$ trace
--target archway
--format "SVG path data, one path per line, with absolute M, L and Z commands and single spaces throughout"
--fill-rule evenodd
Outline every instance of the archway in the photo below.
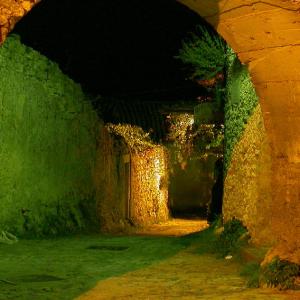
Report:
M 300 128 L 299 121 L 300 114 L 299 105 L 300 98 L 299 93 L 299 57 L 300 51 L 299 44 L 300 30 L 299 23 L 300 19 L 299 12 L 300 5 L 298 1 L 222 1 L 196 1 L 182 0 L 181 2 L 197 12 L 216 28 L 237 53 L 241 61 L 247 65 L 260 100 L 262 115 L 270 149 L 266 144 L 266 140 L 262 137 L 260 150 L 263 158 L 259 166 L 254 166 L 252 176 L 258 176 L 253 182 L 252 189 L 257 190 L 257 223 L 262 223 L 255 229 L 257 240 L 261 242 L 269 240 L 272 235 L 281 242 L 290 244 L 290 252 L 299 247 L 300 226 L 299 212 L 300 214 L 299 197 L 300 183 L 299 179 L 300 167 L 300 138 L 298 134 Z M 239 193 L 240 187 L 236 186 L 233 190 L 224 190 L 230 202 L 231 194 Z M 225 206 L 224 214 L 231 214 L 229 206 L 234 207 L 234 203 L 228 202 Z M 252 127 L 253 134 L 259 134 L 258 125 Z M 294 260 L 299 261 L 299 256 L 295 255 Z M 247 149 L 239 149 L 246 154 Z M 237 160 L 235 164 L 242 163 Z M 271 158 L 270 164 L 267 157 Z
M 300 98 L 299 91 L 299 76 L 297 71 L 300 65 L 299 56 L 299 25 L 300 19 L 299 12 L 300 4 L 296 1 L 249 1 L 245 3 L 241 1 L 226 1 L 183 0 L 179 1 L 198 13 L 214 26 L 238 54 L 241 61 L 247 64 L 260 99 L 262 115 L 258 111 L 256 116 L 249 125 L 249 134 L 256 135 L 260 134 L 261 138 L 257 142 L 256 149 L 260 158 L 246 178 L 250 178 L 250 189 L 254 190 L 256 214 L 246 220 L 249 226 L 255 234 L 256 242 L 273 242 L 277 240 L 288 243 L 291 252 L 300 247 L 300 220 L 299 216 L 300 208 L 298 203 L 300 186 L 299 176 L 300 172 L 300 138 L 297 134 L 300 128 L 298 103 Z M 2 0 L 0 4 L 1 8 L 1 42 L 18 20 L 39 1 L 6 1 Z M 239 213 L 243 215 L 242 208 L 235 205 L 234 195 L 238 195 L 242 185 L 238 185 L 226 193 L 228 197 L 224 212 L 225 216 Z M 246 145 L 242 144 L 243 138 L 239 146 L 240 155 L 247 152 Z M 237 155 L 232 171 L 228 178 L 235 173 L 233 168 L 241 163 Z M 263 119 L 267 135 L 265 137 L 260 124 Z M 298 263 L 299 258 L 294 257 Z

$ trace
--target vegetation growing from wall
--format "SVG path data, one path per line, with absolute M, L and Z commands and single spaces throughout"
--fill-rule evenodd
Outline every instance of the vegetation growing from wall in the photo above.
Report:
M 300 276 L 300 266 L 294 263 L 284 260 L 280 260 L 279 257 L 275 257 L 270 263 L 262 267 L 261 272 L 262 282 L 265 283 L 270 287 L 277 287 L 284 290 L 287 289 L 291 289 L 295 288 L 295 281 L 298 276 Z
M 189 70 L 193 74 L 189 77 L 194 80 L 200 79 L 199 83 L 210 89 L 214 86 L 214 100 L 210 103 L 202 103 L 196 111 L 197 115 L 206 115 L 206 118 L 210 119 L 212 115 L 223 109 L 223 104 L 225 101 L 225 153 L 224 164 L 225 172 L 227 172 L 231 159 L 232 152 L 236 144 L 240 139 L 248 120 L 258 103 L 258 99 L 248 71 L 247 66 L 241 64 L 238 58 L 231 48 L 227 46 L 223 40 L 217 35 L 212 34 L 206 29 L 198 27 L 195 33 L 191 35 L 191 38 L 184 41 L 177 57 L 179 59 L 186 64 Z M 225 87 L 223 80 L 226 77 Z
M 35 51 L 22 45 L 17 36 L 10 36 L 0 49 L 0 163 L 0 229 L 18 235 L 53 235 L 85 229 L 89 221 L 96 221 L 95 210 L 94 190 L 92 180 L 92 172 L 95 160 L 96 142 L 99 127 L 98 118 L 83 94 L 80 87 L 62 73 L 56 65 Z
M 109 132 L 113 134 L 118 136 L 123 137 L 126 143 L 130 148 L 132 150 L 136 152 L 142 151 L 147 149 L 149 148 L 153 148 L 155 145 L 151 139 L 149 133 L 144 132 L 142 128 L 134 125 L 126 124 L 117 124 L 119 125 L 111 124 L 107 124 L 106 126 Z
M 232 153 L 236 143 L 240 140 L 246 124 L 249 118 L 258 104 L 258 100 L 247 66 L 242 65 L 231 49 L 227 50 L 232 54 L 228 56 L 227 75 L 226 93 L 225 114 L 225 152 L 224 163 L 225 171 L 227 171 L 230 164 Z

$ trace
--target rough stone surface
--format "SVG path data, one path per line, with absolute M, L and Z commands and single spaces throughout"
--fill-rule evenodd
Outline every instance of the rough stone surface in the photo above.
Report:
M 97 188 L 96 195 L 98 206 L 98 212 L 102 231 L 111 233 L 116 232 L 134 232 L 135 228 L 131 226 L 139 227 L 168 220 L 169 216 L 168 201 L 168 177 L 166 149 L 159 146 L 155 147 L 135 153 L 131 152 L 129 148 L 122 138 L 113 136 L 104 128 L 101 134 L 100 143 L 98 149 L 98 158 L 95 176 L 95 184 Z
M 131 159 L 131 188 L 130 211 L 130 217 L 134 224 L 143 226 L 149 224 L 161 222 L 168 220 L 169 216 L 168 201 L 168 166 L 166 148 L 159 146 L 157 146 L 144 151 L 132 154 Z
M 240 60 L 247 65 L 260 100 L 266 132 L 270 141 L 271 157 L 270 187 L 267 194 L 271 196 L 270 210 L 265 214 L 270 216 L 270 227 L 256 231 L 257 239 L 268 236 L 275 239 L 281 244 L 289 244 L 286 248 L 295 253 L 294 259 L 300 263 L 300 259 L 295 250 L 300 248 L 300 137 L 300 111 L 299 107 L 300 101 L 300 5 L 299 1 L 285 0 L 267 0 L 263 1 L 247 0 L 220 1 L 216 0 L 180 0 L 180 2 L 188 6 L 202 16 L 217 29 L 239 56 Z M 266 168 L 263 173 L 268 177 L 268 172 Z
M 225 180 L 223 206 L 224 216 L 225 222 L 235 217 L 243 221 L 249 230 L 254 242 L 259 243 L 264 243 L 267 241 L 272 241 L 269 236 L 271 195 L 270 194 L 270 179 L 269 174 L 265 174 L 265 171 L 270 169 L 271 163 L 269 155 L 270 151 L 263 121 L 260 105 L 257 106 L 252 115 L 248 121 L 247 126 L 240 140 L 235 147 L 232 154 L 231 163 Z
M 37 4 L 41 0 L 0 0 L 0 44 L 4 41 L 9 32 L 13 29 L 18 20 L 20 20 L 33 6 Z

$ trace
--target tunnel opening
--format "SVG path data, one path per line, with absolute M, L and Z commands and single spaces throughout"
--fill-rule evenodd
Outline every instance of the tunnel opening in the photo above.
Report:
M 220 176 L 216 174 L 217 159 L 222 156 L 222 144 L 218 145 L 217 153 L 203 153 L 204 148 L 211 142 L 211 134 L 215 139 L 222 130 L 222 118 L 214 112 L 213 118 L 205 116 L 205 122 L 199 121 L 203 116 L 203 106 L 206 113 L 214 94 L 212 84 L 200 78 L 188 79 L 185 64 L 174 58 L 178 53 L 183 38 L 199 24 L 210 32 L 215 32 L 203 19 L 175 1 L 167 1 L 160 5 L 157 0 L 142 4 L 138 1 L 131 1 L 130 5 L 120 0 L 111 4 L 108 0 L 90 4 L 83 14 L 82 1 L 44 1 L 40 3 L 24 18 L 18 23 L 13 32 L 21 36 L 21 41 L 57 63 L 64 73 L 81 84 L 91 103 L 105 123 L 126 124 L 137 126 L 150 133 L 151 139 L 156 143 L 166 145 L 172 158 L 169 166 L 171 170 L 168 206 L 170 215 L 175 218 L 208 218 L 210 204 L 213 197 L 216 181 L 220 186 Z M 132 174 L 131 156 L 127 149 L 117 164 L 117 176 L 124 177 L 126 182 L 119 181 L 125 203 L 121 208 L 127 222 L 133 223 L 132 204 L 133 187 L 131 182 Z M 183 135 L 198 135 L 199 150 L 185 149 L 174 149 L 176 138 L 172 137 L 170 122 L 174 125 L 182 122 L 177 120 L 179 115 L 184 116 L 189 115 L 190 121 Z M 167 180 L 160 175 L 156 175 L 155 181 L 159 177 L 158 189 L 160 193 Z M 198 132 L 192 130 L 196 122 Z M 187 141 L 187 146 L 191 148 L 193 144 Z M 217 131 L 213 128 L 217 122 Z M 220 201 L 221 193 L 217 192 Z M 209 141 L 204 141 L 207 137 Z

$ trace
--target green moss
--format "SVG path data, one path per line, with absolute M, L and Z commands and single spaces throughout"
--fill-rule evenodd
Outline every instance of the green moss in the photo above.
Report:
M 247 67 L 241 64 L 235 54 L 232 53 L 229 57 L 228 65 L 226 93 L 225 114 L 225 155 L 224 162 L 225 172 L 227 171 L 230 164 L 232 153 L 235 146 L 240 139 L 249 118 L 258 104 L 258 99 L 248 71 Z
M 11 232 L 17 235 L 41 235 L 56 234 L 75 231 L 86 227 L 88 219 L 95 219 L 95 204 L 91 173 L 94 164 L 96 152 L 96 138 L 98 134 L 98 119 L 90 104 L 86 100 L 81 88 L 61 72 L 57 65 L 33 50 L 21 44 L 16 35 L 8 38 L 4 45 L 0 49 L 0 163 L 0 229 Z

